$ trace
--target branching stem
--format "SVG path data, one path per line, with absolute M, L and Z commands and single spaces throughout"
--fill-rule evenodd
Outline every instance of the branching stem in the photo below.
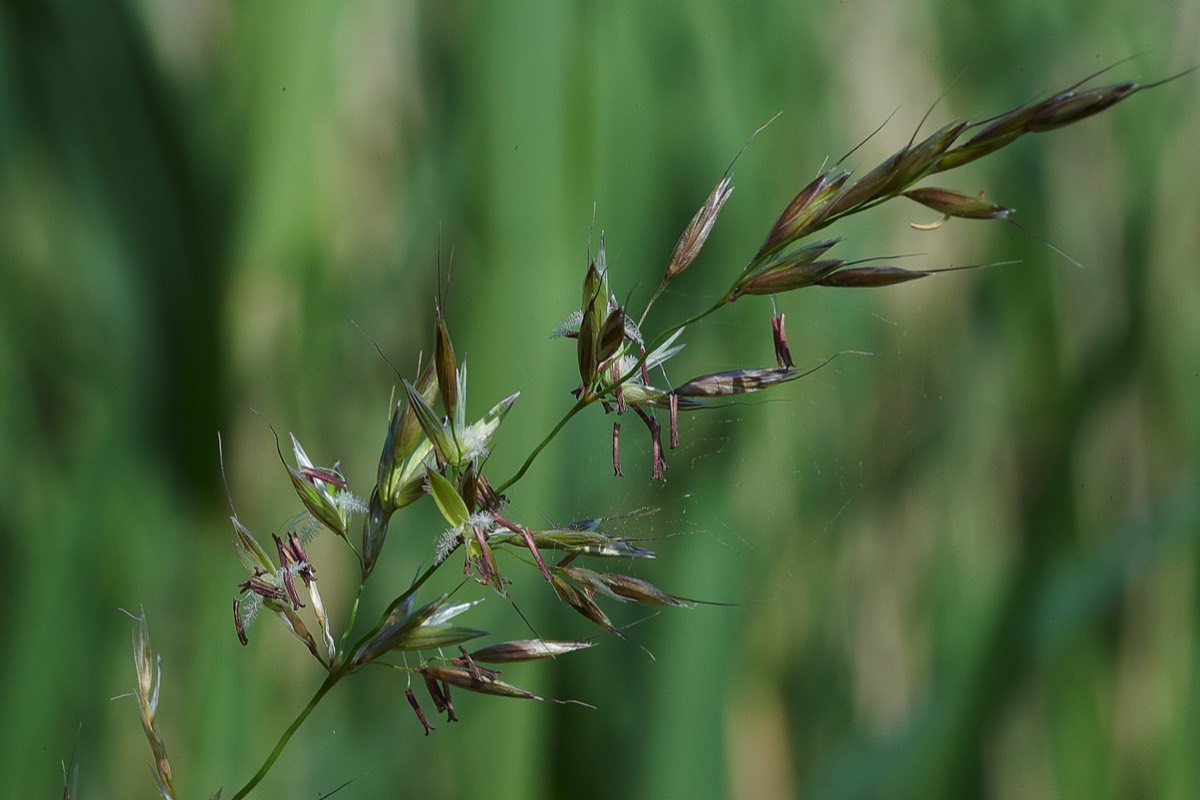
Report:
M 507 489 L 523 477 L 535 459 L 542 451 L 558 434 L 566 424 L 573 417 L 589 404 L 590 400 L 585 397 L 581 397 L 563 416 L 549 433 L 539 443 L 530 453 L 516 473 L 497 487 L 496 491 L 501 494 Z

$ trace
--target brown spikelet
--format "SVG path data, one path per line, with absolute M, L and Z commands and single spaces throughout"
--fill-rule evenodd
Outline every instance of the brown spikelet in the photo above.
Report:
M 756 262 L 817 229 L 821 220 L 829 214 L 829 203 L 850 177 L 850 173 L 835 167 L 820 174 L 801 190 L 779 216 L 756 255 Z
M 817 282 L 820 286 L 839 287 L 877 287 L 894 285 L 929 276 L 932 272 L 926 271 L 911 271 L 896 267 L 883 266 L 879 267 L 859 267 L 847 269 L 829 275 Z
M 733 191 L 731 179 L 727 174 L 714 188 L 703 205 L 694 216 L 679 238 L 671 255 L 663 277 L 664 282 L 671 280 L 690 266 L 697 256 L 707 239 L 723 206 Z
M 948 217 L 957 217 L 975 219 L 1000 219 L 1007 218 L 1013 210 L 983 200 L 983 192 L 973 196 L 952 190 L 932 187 L 923 187 L 902 192 L 905 197 L 943 214 Z

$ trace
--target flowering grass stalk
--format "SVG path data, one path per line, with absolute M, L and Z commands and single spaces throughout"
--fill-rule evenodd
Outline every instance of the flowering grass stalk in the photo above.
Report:
M 458 358 L 440 304 L 435 313 L 433 358 L 401 383 L 403 391 L 390 416 L 373 485 L 366 501 L 353 493 L 337 463 L 319 467 L 292 435 L 292 463 L 279 455 L 304 511 L 285 536 L 273 535 L 274 553 L 260 543 L 230 505 L 234 547 L 247 573 L 232 603 L 235 634 L 248 645 L 252 622 L 269 611 L 327 673 L 312 697 L 284 731 L 256 773 L 232 797 L 245 798 L 271 770 L 292 736 L 333 687 L 368 666 L 383 666 L 402 674 L 404 693 L 426 735 L 437 729 L 411 682 L 423 687 L 435 714 L 456 722 L 453 693 L 459 690 L 514 699 L 543 700 L 541 696 L 501 678 L 503 665 L 566 655 L 595 645 L 595 639 L 511 639 L 476 647 L 485 632 L 460 622 L 480 599 L 457 599 L 471 581 L 506 598 L 513 578 L 500 568 L 497 552 L 508 550 L 562 601 L 603 632 L 623 636 L 603 607 L 615 601 L 683 609 L 696 603 L 640 579 L 599 565 L 656 556 L 640 543 L 607 532 L 602 518 L 543 528 L 506 516 L 508 498 L 536 459 L 574 417 L 592 405 L 613 414 L 613 474 L 624 475 L 620 454 L 621 419 L 631 412 L 650 435 L 650 479 L 665 480 L 668 451 L 679 445 L 678 413 L 721 405 L 733 396 L 773 389 L 811 373 L 794 366 L 783 316 L 771 304 L 770 327 L 776 364 L 699 375 L 676 383 L 667 377 L 666 365 L 683 347 L 687 330 L 745 296 L 776 295 L 810 287 L 855 288 L 884 287 L 984 265 L 902 268 L 887 257 L 831 257 L 842 238 L 811 240 L 811 236 L 845 218 L 901 197 L 942 215 L 938 223 L 913 226 L 928 231 L 953 218 L 1011 221 L 1012 210 L 965 191 L 917 183 L 991 154 L 1027 134 L 1054 130 L 1077 122 L 1170 79 L 1147 84 L 1129 81 L 1087 89 L 1080 85 L 983 121 L 952 121 L 918 142 L 918 131 L 898 151 L 858 179 L 842 166 L 852 150 L 801 188 L 769 227 L 762 243 L 709 306 L 648 336 L 642 330 L 658 297 L 695 264 L 733 190 L 731 164 L 684 229 L 646 306 L 636 315 L 612 292 L 603 235 L 586 265 L 578 304 L 553 334 L 574 341 L 578 371 L 573 402 L 512 475 L 494 485 L 486 469 L 495 436 L 520 393 L 502 399 L 477 418 L 470 415 L 467 360 Z M 359 624 L 360 599 L 384 552 L 393 515 L 429 496 L 446 522 L 429 566 L 366 625 Z M 136 691 L 144 729 L 154 757 L 153 774 L 163 798 L 174 798 L 171 767 L 155 717 L 160 679 L 144 614 L 135 635 Z M 359 568 L 359 581 L 343 622 L 324 601 L 305 545 L 323 529 L 337 536 Z M 427 580 L 448 564 L 459 564 L 464 578 L 455 590 L 432 597 L 419 595 Z M 361 516 L 361 537 L 351 534 Z

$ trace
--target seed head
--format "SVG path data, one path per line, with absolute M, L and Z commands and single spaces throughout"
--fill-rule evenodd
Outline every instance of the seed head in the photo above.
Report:
M 663 277 L 663 283 L 671 280 L 690 266 L 697 256 L 707 239 L 724 204 L 731 194 L 733 189 L 730 176 L 726 176 L 714 188 L 703 205 L 694 216 L 679 238 L 671 255 Z
M 591 591 L 596 591 L 619 601 L 631 600 L 643 605 L 659 605 L 679 607 L 689 607 L 688 602 L 664 592 L 649 582 L 631 576 L 613 573 L 600 573 L 589 569 L 577 567 L 570 567 L 563 569 L 572 579 Z
M 787 368 L 761 368 L 736 370 L 700 376 L 685 383 L 675 390 L 675 394 L 681 397 L 707 398 L 749 393 L 759 391 L 794 379 L 800 375 L 795 370 Z
M 606 281 L 594 261 L 589 267 L 584 279 L 581 309 L 582 314 L 577 342 L 578 365 L 583 386 L 590 387 L 596 378 L 601 360 L 599 355 L 601 335 L 607 315 Z
M 572 529 L 568 528 L 532 532 L 533 539 L 540 550 L 560 551 L 575 556 L 585 556 L 615 558 L 655 558 L 655 553 L 651 550 L 633 544 L 630 540 L 606 535 L 595 530 Z M 525 546 L 524 537 L 518 533 L 506 533 L 502 530 L 493 533 L 488 539 L 492 542 L 499 545 Z
M 931 187 L 922 187 L 901 192 L 905 197 L 943 214 L 947 217 L 957 217 L 973 219 L 1006 219 L 1013 210 L 983 200 L 984 192 L 980 192 L 974 196 L 948 189 Z
M 777 219 L 756 256 L 757 260 L 777 251 L 817 229 L 822 218 L 829 213 L 831 199 L 835 197 L 850 176 L 849 172 L 834 167 L 820 174 L 799 192 Z
M 395 437 L 393 457 L 396 462 L 403 462 L 418 444 L 422 433 L 420 423 L 410 405 L 405 407 L 402 403 L 397 403 L 397 433 Z M 415 391 L 427 404 L 431 404 L 438 389 L 433 360 L 420 370 L 416 379 L 412 384 Z
M 316 468 L 294 435 L 290 435 L 298 468 L 285 465 L 297 494 L 311 515 L 332 531 L 343 538 L 347 535 L 350 518 L 353 513 L 367 510 L 365 504 L 346 489 L 346 482 L 335 466 L 331 468 Z
M 468 668 L 431 665 L 420 668 L 421 673 L 443 683 L 453 685 L 474 692 L 498 696 L 524 699 L 543 700 L 540 696 L 521 688 L 496 679 L 493 672 L 485 671 L 481 674 Z
M 133 638 L 133 645 L 137 683 L 134 695 L 138 705 L 142 727 L 154 757 L 153 774 L 161 794 L 167 800 L 174 798 L 172 771 L 156 716 L 161 680 L 161 660 L 155 656 L 151 647 L 144 611 L 137 619 L 138 625 Z
M 1128 81 L 1120 83 L 1076 92 L 1070 91 L 1061 93 L 1034 106 L 1032 118 L 1025 129 L 1032 132 L 1047 131 L 1076 122 L 1104 110 L 1129 96 L 1140 88 L 1136 82 Z
M 939 159 L 970 126 L 970 121 L 957 121 L 948 124 L 922 142 L 905 150 L 896 167 L 900 185 L 907 186 L 920 179 L 932 169 Z
M 596 643 L 589 641 L 556 641 L 536 639 L 503 642 L 474 651 L 469 655 L 473 660 L 488 663 L 506 663 L 551 658 L 591 647 Z
M 434 363 L 436 367 L 438 387 L 446 414 L 452 414 L 458 402 L 458 384 L 456 372 L 457 366 L 453 348 L 440 305 L 436 310 L 435 341 L 435 354 Z
M 891 266 L 871 266 L 850 268 L 835 272 L 819 280 L 817 284 L 822 286 L 845 287 L 879 287 L 893 285 L 929 276 L 933 272 L 927 271 L 913 271 Z
M 551 585 L 558 596 L 579 613 L 593 622 L 611 631 L 615 629 L 611 621 L 594 600 L 578 588 L 555 573 L 552 578 Z
M 844 266 L 848 262 L 838 259 L 811 261 L 806 260 L 794 261 L 785 255 L 766 269 L 742 280 L 729 296 L 732 301 L 743 295 L 773 295 L 817 284 L 825 277 Z
M 776 258 L 765 266 L 749 272 L 741 278 L 727 298 L 731 302 L 744 294 L 770 295 L 812 285 L 821 277 L 847 263 L 839 260 L 817 260 L 841 240 L 841 238 L 815 242 L 796 248 Z
M 597 353 L 598 362 L 602 364 L 614 356 L 625 338 L 626 322 L 626 314 L 624 308 L 616 307 L 609 311 L 601 329 Z
M 411 594 L 396 601 L 379 631 L 355 653 L 350 662 L 352 668 L 357 668 L 389 652 L 405 652 L 436 649 L 451 646 L 485 635 L 485 631 L 449 624 L 450 620 L 472 607 L 481 601 L 449 603 L 449 593 L 442 595 L 419 609 L 415 608 Z

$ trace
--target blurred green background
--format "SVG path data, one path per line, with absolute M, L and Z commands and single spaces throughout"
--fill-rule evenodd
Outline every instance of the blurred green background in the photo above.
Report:
M 469 357 L 474 410 L 523 391 L 498 438 L 490 474 L 505 478 L 566 408 L 577 379 L 573 346 L 546 337 L 578 300 L 592 215 L 606 234 L 613 291 L 641 307 L 681 230 L 751 131 L 782 111 L 735 166 L 735 191 L 700 259 L 654 310 L 652 330 L 708 305 L 803 182 L 897 113 L 852 159 L 863 170 L 897 149 L 941 94 L 930 124 L 1000 112 L 1133 54 L 1111 77 L 1157 78 L 1200 62 L 1200 16 L 1194 3 L 1070 2 L 480 3 L 5 0 L 0 10 L 0 438 L 6 487 L 0 518 L 0 775 L 11 798 L 60 794 L 61 764 L 76 747 L 80 797 L 155 797 L 134 702 L 111 698 L 133 688 L 129 611 L 145 608 L 164 672 L 160 717 L 182 798 L 233 794 L 321 679 L 309 656 L 267 618 L 238 646 L 229 612 L 240 573 L 218 468 L 217 431 L 239 517 L 264 541 L 299 509 L 267 426 L 296 433 L 317 463 L 341 462 L 359 493 L 369 493 L 395 379 L 367 336 L 407 373 L 430 345 L 439 239 L 455 347 Z M 1200 796 L 1200 413 L 1200 200 L 1200 78 L 1191 75 L 1061 132 L 1035 137 L 937 182 L 1017 208 L 1020 221 L 1085 264 L 1081 270 L 1009 225 L 956 221 L 932 234 L 909 229 L 932 214 L 894 203 L 840 227 L 842 256 L 921 252 L 920 266 L 1021 259 L 1019 264 L 873 291 L 815 289 L 780 298 L 801 367 L 843 349 L 868 350 L 752 403 L 685 418 L 665 486 L 648 481 L 647 442 L 634 419 L 625 424 L 623 480 L 610 477 L 609 424 L 599 413 L 575 420 L 513 491 L 512 516 L 534 523 L 657 508 L 619 531 L 658 537 L 659 560 L 629 568 L 676 594 L 742 604 L 663 612 L 629 631 L 658 659 L 610 636 L 586 654 L 507 670 L 504 677 L 546 695 L 590 702 L 598 709 L 457 695 L 460 722 L 423 739 L 396 677 L 378 670 L 337 688 L 296 738 L 258 795 L 313 798 L 351 779 L 337 797 L 803 797 L 1189 798 Z M 672 376 L 771 364 L 768 301 L 749 297 L 692 331 Z M 441 522 L 425 502 L 396 520 L 367 609 L 378 609 L 427 561 Z M 590 635 L 530 572 L 513 568 L 515 598 L 543 636 Z M 312 548 L 327 605 L 344 615 L 354 570 L 332 541 Z M 493 596 L 465 621 L 511 638 L 529 635 L 511 607 Z M 647 615 L 620 607 L 621 624 Z

